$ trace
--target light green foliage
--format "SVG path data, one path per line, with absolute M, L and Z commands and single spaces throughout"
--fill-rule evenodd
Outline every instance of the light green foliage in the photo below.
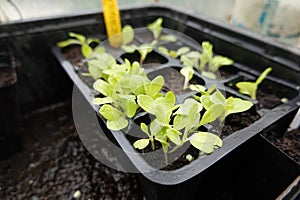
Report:
M 127 127 L 128 123 L 127 118 L 131 118 L 135 116 L 136 113 L 139 106 L 137 102 L 136 96 L 142 94 L 153 99 L 161 97 L 159 93 L 161 89 L 164 84 L 164 80 L 162 76 L 158 76 L 154 79 L 152 81 L 148 79 L 144 71 L 140 66 L 138 62 L 131 63 L 126 59 L 124 64 L 118 64 L 114 63 L 108 66 L 102 73 L 106 75 L 106 79 L 99 79 L 94 82 L 93 87 L 96 91 L 100 92 L 104 97 L 100 98 L 94 98 L 93 103 L 96 105 L 103 105 L 100 110 L 100 114 L 107 120 L 107 125 L 109 129 L 114 130 L 119 130 Z M 118 112 L 115 112 L 117 116 L 111 117 L 107 113 L 111 112 L 118 110 Z M 102 109 L 105 105 L 109 105 L 109 107 L 106 106 L 104 112 Z
M 200 112 L 203 108 L 202 104 L 193 99 L 186 99 L 183 104 L 179 105 L 175 105 L 176 100 L 173 92 L 168 92 L 164 97 L 160 97 L 155 100 L 150 97 L 146 95 L 138 95 L 138 104 L 146 111 L 154 115 L 157 118 L 151 122 L 150 127 L 150 134 L 148 130 L 149 129 L 141 128 L 148 136 L 150 142 L 156 140 L 162 144 L 165 155 L 166 160 L 165 161 L 167 165 L 167 156 L 168 150 L 170 146 L 171 141 L 175 146 L 172 151 L 174 151 L 188 141 L 196 148 L 205 153 L 212 153 L 215 148 L 222 146 L 222 142 L 220 138 L 213 134 L 205 132 L 201 132 L 197 131 L 199 125 L 200 119 Z M 136 148 L 140 148 L 141 146 L 137 145 Z M 204 142 L 206 138 L 208 142 Z M 141 147 L 145 147 L 144 148 L 148 145 L 146 145 Z
M 77 44 L 81 45 L 81 50 L 82 54 L 85 58 L 90 57 L 93 51 L 93 50 L 89 45 L 94 42 L 99 43 L 100 43 L 100 40 L 97 38 L 87 38 L 83 35 L 77 33 L 71 32 L 69 32 L 68 36 L 72 37 L 72 39 L 68 39 L 63 41 L 58 42 L 57 45 L 58 47 L 62 48 L 68 46 L 72 44 Z
M 217 119 L 221 120 L 219 121 L 224 121 L 227 116 L 231 114 L 242 112 L 243 112 L 249 109 L 253 106 L 253 103 L 249 101 L 238 98 L 230 97 L 226 99 L 224 95 L 217 89 L 215 91 L 215 87 L 210 88 L 207 92 L 203 91 L 203 88 L 197 85 L 192 85 L 194 86 L 190 86 L 190 89 L 195 90 L 201 93 L 201 96 L 199 97 L 196 96 L 196 99 L 199 100 L 205 109 L 206 110 L 202 117 L 201 122 L 200 120 L 199 126 L 215 121 Z
M 243 94 L 249 95 L 252 99 L 256 99 L 256 93 L 258 86 L 272 70 L 272 68 L 270 67 L 263 71 L 262 73 L 255 82 L 239 82 L 235 85 L 239 88 L 239 92 Z

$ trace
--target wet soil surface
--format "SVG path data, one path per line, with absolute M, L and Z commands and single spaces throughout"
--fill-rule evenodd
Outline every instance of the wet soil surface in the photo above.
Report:
M 25 118 L 24 123 L 23 146 L 23 150 L 17 154 L 4 160 L 0 161 L 0 199 L 68 199 L 93 199 L 142 199 L 136 175 L 119 172 L 103 165 L 91 156 L 81 142 L 76 132 L 72 116 L 70 103 L 59 104 L 47 109 L 32 113 Z
M 273 132 L 265 133 L 264 136 L 269 140 L 276 146 L 287 154 L 291 157 L 300 165 L 300 128 L 297 129 L 289 132 L 288 132 L 283 135 L 283 137 L 279 137 L 278 135 L 280 134 Z

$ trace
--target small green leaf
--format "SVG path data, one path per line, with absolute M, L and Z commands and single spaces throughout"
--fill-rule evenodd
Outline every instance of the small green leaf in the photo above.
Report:
M 151 109 L 153 105 L 154 101 L 153 98 L 147 95 L 141 95 L 143 94 L 139 95 L 138 94 L 137 99 L 138 105 L 147 112 L 150 113 L 154 114 L 151 111 Z
M 211 100 L 209 95 L 203 95 L 200 97 L 200 101 L 202 105 L 203 105 L 206 110 L 208 110 L 213 104 L 213 102 Z
M 119 110 L 108 104 L 103 105 L 100 109 L 99 112 L 105 119 L 110 120 L 115 120 L 123 116 L 123 113 L 119 111 Z
M 176 42 L 177 40 L 176 36 L 175 36 L 171 34 L 167 35 L 162 35 L 159 39 L 163 41 Z
M 106 97 L 102 98 L 94 98 L 92 101 L 93 104 L 95 105 L 99 105 L 106 104 L 114 102 L 113 98 L 109 97 Z
M 150 138 L 150 135 L 148 131 L 148 127 L 145 123 L 141 123 L 140 126 L 142 131 L 148 135 Z
M 205 77 L 213 80 L 217 79 L 216 73 L 215 75 L 213 72 L 206 71 L 202 71 L 201 74 Z
M 239 88 L 239 92 L 242 94 L 244 94 L 249 95 L 252 99 L 256 99 L 256 95 L 257 85 L 255 82 L 238 82 L 236 85 L 237 88 Z
M 213 153 L 214 149 L 218 148 L 222 146 L 222 140 L 217 136 L 211 133 L 207 132 L 197 132 L 191 136 L 190 142 L 194 147 L 207 154 Z
M 233 60 L 223 56 L 214 56 L 213 58 L 213 62 L 217 67 L 218 68 L 225 65 L 231 65 L 233 64 Z
M 95 81 L 93 85 L 93 88 L 97 91 L 98 91 L 104 95 L 105 96 L 111 96 L 112 92 L 113 92 L 113 88 L 106 82 L 100 79 L 99 79 Z
M 162 46 L 158 46 L 157 49 L 158 51 L 166 55 L 169 55 L 169 51 L 166 47 Z
M 157 119 L 154 119 L 150 124 L 150 129 L 151 135 L 152 135 L 156 136 L 158 133 L 162 131 L 163 127 L 161 124 L 162 123 L 159 123 Z
M 218 118 L 219 117 L 220 117 L 225 114 L 225 106 L 222 104 L 213 104 L 213 106 L 212 104 L 204 114 L 202 117 L 201 122 L 200 120 L 200 125 L 202 125 L 212 122 Z
M 117 118 L 113 120 L 108 120 L 107 123 L 107 127 L 111 130 L 120 130 L 126 128 L 128 126 L 128 122 L 125 118 L 120 116 L 120 117 Z
M 79 44 L 80 45 L 81 44 L 80 41 L 79 41 L 75 39 L 66 39 L 68 40 L 61 41 L 57 43 L 57 46 L 61 48 L 68 46 L 72 44 Z
M 190 50 L 190 48 L 188 47 L 182 47 L 177 50 L 177 54 L 178 56 L 188 53 Z
M 270 68 L 269 66 L 267 69 L 263 71 L 256 81 L 255 83 L 258 85 L 261 83 L 272 70 L 271 66 Z
M 180 72 L 185 78 L 184 84 L 183 88 L 186 89 L 188 88 L 188 84 L 191 79 L 192 79 L 194 72 L 193 68 L 189 67 L 183 67 L 180 71 Z
M 159 92 L 160 92 L 160 91 L 164 84 L 164 80 L 163 76 L 159 75 L 160 76 L 155 77 L 155 79 L 153 79 L 149 85 L 149 87 L 147 89 L 146 94 L 153 97 L 154 96 Z
M 180 138 L 181 132 L 180 132 L 177 130 L 172 128 L 168 128 L 166 132 L 167 132 L 167 136 L 171 141 L 177 145 L 180 145 L 181 144 L 181 140 Z
M 88 70 L 92 76 L 95 80 L 98 79 L 102 77 L 103 71 L 98 67 L 94 65 L 89 65 L 88 68 Z
M 128 25 L 125 25 L 122 30 L 123 45 L 126 45 L 133 41 L 134 37 L 134 32 L 132 26 Z
M 92 48 L 88 45 L 87 44 L 83 44 L 81 48 L 82 53 L 85 58 L 89 57 L 92 53 L 93 52 Z
M 84 44 L 86 40 L 86 37 L 83 35 L 77 33 L 71 32 L 69 32 L 69 36 L 72 37 L 73 37 L 80 41 L 81 44 Z
M 136 148 L 141 150 L 142 149 L 143 149 L 148 146 L 149 142 L 150 142 L 149 139 L 141 139 L 137 140 L 136 142 L 134 142 L 133 146 Z
M 202 94 L 203 92 L 204 94 L 206 89 L 203 85 L 195 84 L 191 84 L 189 87 L 189 89 L 196 91 Z
M 201 104 L 195 100 L 190 98 L 189 98 L 184 101 L 184 102 L 175 113 L 176 114 L 186 115 L 190 115 L 190 113 L 195 112 L 200 112 L 203 108 L 202 104 Z
M 170 91 L 166 93 L 165 98 L 170 104 L 172 106 L 175 104 L 176 100 L 175 94 L 171 91 Z
M 190 122 L 189 118 L 187 116 L 179 114 L 177 114 L 174 119 L 173 123 L 173 127 L 178 130 L 180 130 L 187 126 Z
M 131 53 L 135 53 L 133 52 L 137 49 L 136 48 L 135 46 L 126 45 L 122 45 L 121 48 L 126 52 Z
M 225 104 L 226 99 L 222 93 L 221 94 L 220 90 L 216 90 L 216 92 L 215 92 L 211 95 L 210 96 L 210 100 L 215 104 Z
M 90 45 L 92 43 L 98 43 L 99 45 L 100 41 L 98 38 L 87 38 L 86 43 L 86 44 Z
M 106 52 L 106 49 L 102 46 L 98 46 L 93 49 L 93 54 L 92 52 L 93 56 L 95 54 L 101 54 Z
M 157 40 L 159 37 L 161 33 L 162 29 L 162 24 L 163 20 L 161 17 L 159 18 L 153 22 L 147 25 L 148 29 L 152 32 L 155 40 Z
M 235 113 L 243 112 L 249 109 L 253 106 L 253 103 L 249 101 L 240 99 L 241 98 L 228 97 L 230 98 L 226 99 L 226 107 L 225 116 L 229 116 L 227 115 Z

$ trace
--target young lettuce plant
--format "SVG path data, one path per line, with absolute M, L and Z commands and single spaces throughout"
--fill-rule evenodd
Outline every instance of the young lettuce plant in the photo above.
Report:
M 153 22 L 147 25 L 147 27 L 152 33 L 154 37 L 154 40 L 159 40 L 163 41 L 176 42 L 177 40 L 176 36 L 175 36 L 171 34 L 165 35 L 161 35 L 162 30 L 163 26 L 162 28 L 163 19 L 160 17 Z
M 62 48 L 70 45 L 75 44 L 81 45 L 81 49 L 82 55 L 86 58 L 90 57 L 93 51 L 93 50 L 90 46 L 90 44 L 94 42 L 99 44 L 100 42 L 101 41 L 97 38 L 87 38 L 83 35 L 77 33 L 71 32 L 69 32 L 68 35 L 73 38 L 71 38 L 63 41 L 58 42 L 57 45 L 58 47 Z M 99 49 L 103 51 L 105 51 L 105 49 L 103 49 L 103 47 Z
M 164 80 L 162 76 L 155 77 L 151 82 L 147 77 L 143 70 L 140 66 L 138 62 L 135 62 L 131 65 L 129 61 L 125 59 L 125 64 L 119 65 L 117 64 L 109 66 L 110 67 L 102 72 L 108 74 L 107 81 L 100 79 L 96 80 L 93 86 L 95 90 L 101 93 L 104 97 L 94 98 L 93 104 L 98 105 L 102 105 L 99 112 L 107 121 L 107 127 L 111 130 L 120 130 L 128 126 L 128 122 L 127 118 L 131 118 L 135 116 L 136 113 L 139 106 L 136 102 L 136 96 L 140 94 L 145 94 L 150 96 L 155 99 L 161 96 L 159 92 L 164 84 Z
M 181 55 L 180 59 L 184 66 L 185 67 L 181 70 L 181 74 L 185 77 L 184 89 L 188 89 L 188 83 L 193 76 L 194 71 L 193 68 L 194 68 L 198 71 L 204 76 L 208 78 L 215 79 L 217 78 L 215 74 L 216 71 L 222 66 L 227 65 L 231 65 L 234 61 L 226 57 L 218 55 L 219 56 L 214 56 L 213 53 L 213 48 L 212 44 L 206 41 L 203 42 L 202 43 L 202 53 L 195 51 L 188 52 L 182 55 Z
M 266 77 L 272 70 L 271 66 L 270 68 L 269 66 L 268 68 L 264 70 L 255 82 L 240 82 L 236 83 L 236 87 L 239 88 L 239 92 L 242 94 L 244 94 L 249 95 L 252 99 L 256 99 L 256 92 L 259 85 Z
M 182 105 L 175 105 L 176 100 L 174 93 L 170 91 L 163 97 L 158 98 L 154 100 L 150 97 L 146 95 L 138 95 L 138 103 L 142 108 L 156 117 L 150 124 L 150 128 L 149 129 L 145 123 L 141 123 L 141 128 L 143 132 L 145 132 L 149 139 L 139 139 L 134 143 L 134 147 L 140 149 L 144 149 L 150 142 L 153 149 L 154 149 L 154 139 L 161 143 L 165 157 L 166 166 L 168 163 L 168 158 L 167 156 L 171 142 L 175 144 L 175 146 L 172 151 L 174 151 L 188 141 L 196 148 L 205 153 L 212 153 L 214 149 L 222 146 L 222 140 L 217 136 L 207 132 L 202 132 L 197 130 L 200 118 L 200 111 L 204 108 L 200 103 L 193 99 L 186 99 Z
M 227 116 L 231 114 L 238 113 L 246 111 L 252 107 L 253 103 L 249 101 L 238 98 L 233 97 L 225 98 L 225 97 L 219 90 L 214 87 L 210 88 L 207 92 L 204 87 L 200 85 L 191 85 L 189 89 L 197 91 L 202 94 L 199 98 L 199 96 L 194 96 L 197 100 L 201 102 L 205 109 L 206 110 L 202 117 L 201 122 L 200 120 L 199 126 L 215 121 L 217 118 L 221 122 L 223 122 Z

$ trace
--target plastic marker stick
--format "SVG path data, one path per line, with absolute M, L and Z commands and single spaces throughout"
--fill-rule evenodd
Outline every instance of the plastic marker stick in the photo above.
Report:
M 121 35 L 122 30 L 120 18 L 120 15 L 118 7 L 117 0 L 102 0 L 103 11 L 104 19 L 106 30 L 110 45 L 114 47 L 119 47 L 122 43 L 122 33 Z

